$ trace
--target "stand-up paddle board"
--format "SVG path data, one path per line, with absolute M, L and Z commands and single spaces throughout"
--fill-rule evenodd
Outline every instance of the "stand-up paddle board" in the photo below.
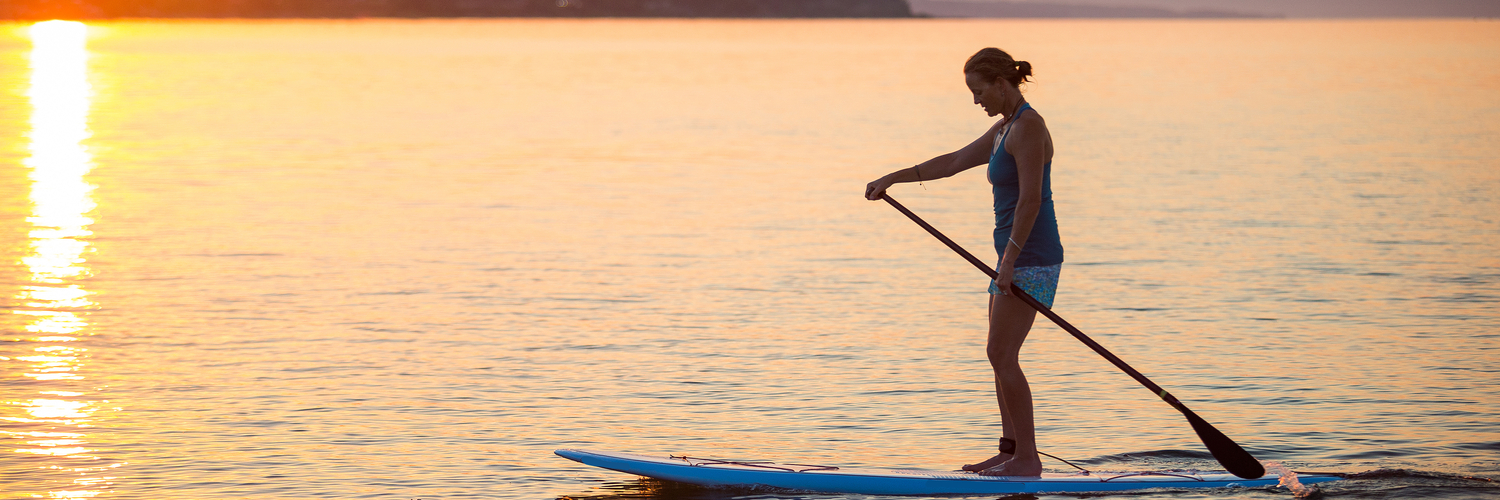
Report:
M 914 469 L 843 468 L 828 466 L 751 461 L 731 461 L 680 456 L 650 456 L 631 453 L 562 449 L 554 451 L 557 455 L 592 466 L 658 479 L 709 486 L 737 486 L 764 487 L 817 492 L 904 495 L 1050 493 L 1074 493 L 1130 490 L 1154 488 L 1183 489 L 1230 487 L 1266 487 L 1278 485 L 1281 478 L 1273 473 L 1256 479 L 1244 479 L 1222 471 L 1205 472 L 1180 470 L 1118 473 L 1085 472 L 1073 473 L 1045 473 L 1039 476 L 991 477 L 972 473 Z M 1338 480 L 1341 476 L 1298 472 L 1296 478 L 1302 485 Z

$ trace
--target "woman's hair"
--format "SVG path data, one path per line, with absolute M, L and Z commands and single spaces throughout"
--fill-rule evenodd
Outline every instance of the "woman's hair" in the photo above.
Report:
M 1002 78 L 1013 85 L 1019 86 L 1023 82 L 1027 82 L 1032 74 L 1031 64 L 1026 61 L 1016 61 L 1007 53 L 997 48 L 990 47 L 982 49 L 969 58 L 964 66 L 965 74 L 976 73 L 987 81 L 993 81 L 997 78 Z

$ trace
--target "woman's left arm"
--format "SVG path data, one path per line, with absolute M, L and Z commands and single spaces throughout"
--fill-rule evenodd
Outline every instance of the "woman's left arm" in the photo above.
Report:
M 1015 123 L 1006 142 L 1006 150 L 1016 158 L 1019 194 L 1011 231 L 1001 263 L 997 284 L 1002 293 L 1007 294 L 1014 274 L 1014 265 L 1026 243 L 1042 204 L 1042 188 L 1046 158 L 1047 141 L 1049 134 L 1041 117 L 1033 113 L 1024 116 Z

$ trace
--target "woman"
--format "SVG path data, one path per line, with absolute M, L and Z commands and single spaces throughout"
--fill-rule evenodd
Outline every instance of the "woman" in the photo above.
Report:
M 877 201 L 892 184 L 944 178 L 988 162 L 988 178 L 993 187 L 996 220 L 995 245 L 1000 258 L 997 278 L 990 284 L 989 325 L 987 353 L 994 372 L 1002 424 L 1001 453 L 978 464 L 966 465 L 962 469 L 985 475 L 1008 476 L 1036 476 L 1043 470 L 1036 450 L 1031 391 L 1018 362 L 1018 352 L 1033 323 L 1036 311 L 1009 292 L 1012 283 L 1050 307 L 1055 293 L 1063 256 L 1051 195 L 1050 170 L 1054 150 L 1050 134 L 1042 117 L 1027 103 L 1018 87 L 1031 76 L 1031 65 L 995 48 L 985 48 L 971 57 L 964 66 L 965 80 L 975 100 L 990 116 L 1004 116 L 975 141 L 957 151 L 937 157 L 910 168 L 895 171 L 867 185 L 866 198 Z

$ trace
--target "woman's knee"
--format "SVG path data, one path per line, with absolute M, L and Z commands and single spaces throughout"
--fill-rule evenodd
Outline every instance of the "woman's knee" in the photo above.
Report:
M 1010 366 L 1014 366 L 1018 364 L 1018 357 L 1019 345 L 1014 346 L 1008 345 L 1010 343 L 1000 343 L 992 341 L 987 347 L 987 356 L 992 366 L 997 369 L 1005 368 Z

